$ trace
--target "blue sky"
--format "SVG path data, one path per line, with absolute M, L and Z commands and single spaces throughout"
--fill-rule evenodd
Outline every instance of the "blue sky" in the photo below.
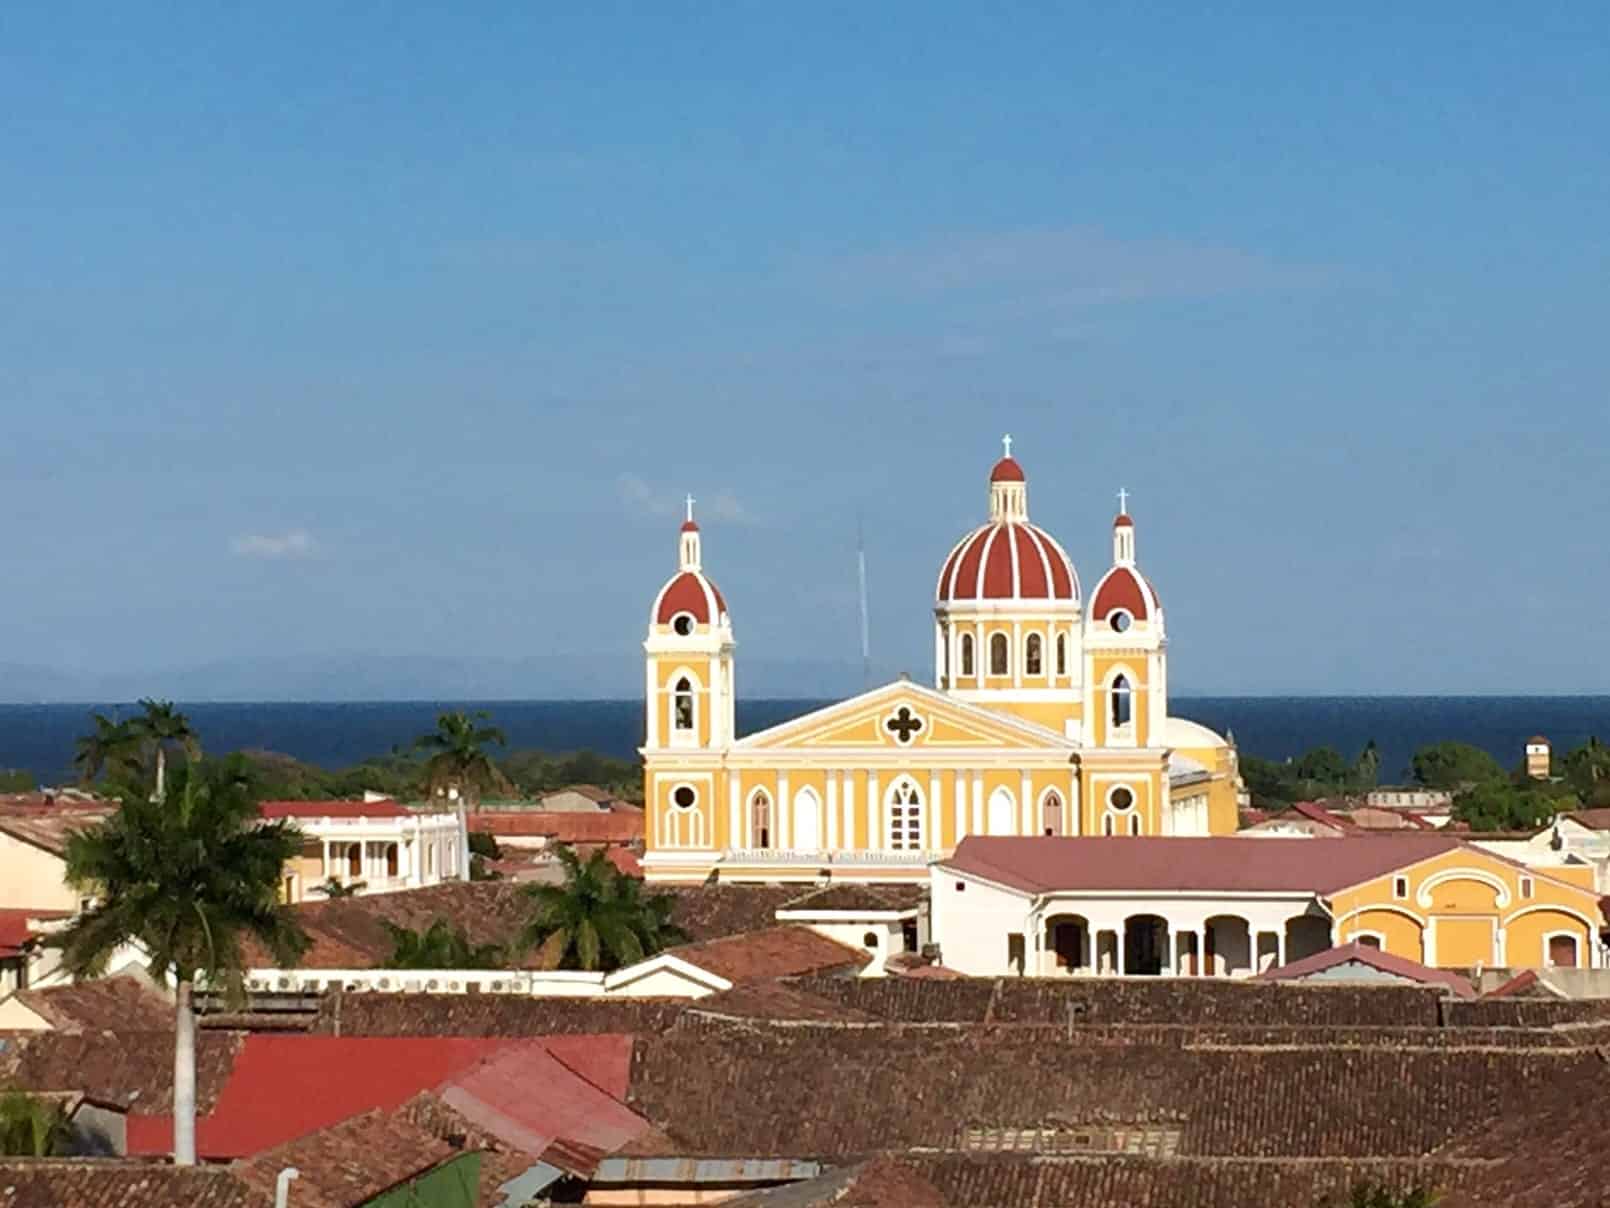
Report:
M 877 660 L 928 674 L 932 577 L 953 539 L 984 515 L 986 471 L 1008 430 L 1029 473 L 1031 514 L 1070 548 L 1088 589 L 1105 567 L 1114 491 L 1132 491 L 1141 560 L 1169 605 L 1176 693 L 1610 691 L 1607 553 L 1610 28 L 1601 5 L 1157 6 L 1151 15 L 1099 5 L 279 5 L 242 9 L 62 4 L 0 13 L 0 480 L 9 502 L 0 661 L 135 670 L 252 656 L 630 654 L 675 551 L 675 501 L 687 490 L 705 500 L 706 560 L 731 602 L 744 658 L 855 658 L 855 518 L 865 515 Z

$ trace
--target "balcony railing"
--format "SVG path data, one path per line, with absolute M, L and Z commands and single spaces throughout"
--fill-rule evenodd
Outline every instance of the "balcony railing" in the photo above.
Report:
M 748 849 L 730 848 L 723 851 L 722 858 L 726 862 L 782 865 L 789 866 L 887 866 L 920 867 L 941 858 L 941 854 L 932 852 L 880 850 L 866 851 L 803 851 L 791 849 Z

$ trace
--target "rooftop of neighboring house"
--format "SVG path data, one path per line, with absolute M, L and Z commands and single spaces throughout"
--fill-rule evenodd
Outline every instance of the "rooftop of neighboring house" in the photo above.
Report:
M 667 948 L 667 953 L 734 983 L 833 971 L 857 971 L 869 963 L 872 957 L 866 950 L 849 946 L 802 925 L 777 925 L 726 937 Z
M 24 909 L 0 909 L 0 960 L 21 955 L 24 950 L 36 944 L 44 936 L 44 925 L 51 920 L 68 917 L 60 912 L 43 911 Z
M 528 809 L 519 811 L 498 811 L 478 810 L 467 813 L 467 829 L 473 832 L 484 832 L 500 838 L 519 838 L 544 839 L 554 843 L 585 844 L 621 844 L 642 842 L 645 833 L 643 812 L 637 810 L 588 812 Z
M 1590 829 L 1610 831 L 1610 807 L 1597 807 L 1569 811 L 1562 815 Z
M 1379 948 L 1354 941 L 1325 950 L 1257 974 L 1258 979 L 1268 981 L 1297 981 L 1344 975 L 1353 967 L 1357 967 L 1363 977 L 1365 970 L 1396 980 L 1443 987 L 1459 998 L 1474 998 L 1477 992 L 1467 979 L 1449 970 L 1431 968 L 1414 961 L 1383 951 Z
M 896 885 L 839 881 L 824 887 L 808 891 L 780 906 L 779 911 L 805 914 L 832 913 L 860 915 L 890 913 L 915 913 L 927 898 L 928 888 L 926 884 Z
M 16 999 L 40 1017 L 50 1028 L 65 1032 L 139 1031 L 152 1033 L 171 1031 L 174 1025 L 174 1007 L 172 1001 L 148 981 L 132 974 L 119 975 L 58 986 L 17 991 Z
M 36 795 L 28 795 L 26 800 L 10 799 L 0 800 L 0 833 L 57 856 L 65 856 L 68 837 L 74 832 L 101 820 L 113 812 L 115 806 L 109 802 L 84 800 L 64 801 L 48 801 Z
M 263 801 L 259 811 L 265 819 L 298 819 L 312 821 L 323 819 L 392 819 L 413 817 L 415 812 L 389 798 L 373 800 L 315 800 Z

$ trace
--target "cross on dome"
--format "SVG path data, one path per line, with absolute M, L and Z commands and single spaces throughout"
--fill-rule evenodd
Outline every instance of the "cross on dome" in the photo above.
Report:
M 1005 434 L 1002 438 L 1004 452 L 1004 456 L 1009 459 L 1012 455 L 1011 448 L 1013 438 L 1009 434 Z
M 690 493 L 686 497 L 685 501 L 686 507 L 686 520 L 691 523 L 694 519 L 694 509 L 695 499 Z
M 1120 514 L 1127 514 L 1127 501 L 1129 494 L 1126 489 L 1120 488 L 1118 495 L 1120 506 L 1119 510 Z

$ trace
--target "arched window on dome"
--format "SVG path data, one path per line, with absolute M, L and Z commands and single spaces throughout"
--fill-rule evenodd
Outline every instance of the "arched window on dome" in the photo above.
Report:
M 996 633 L 991 636 L 989 649 L 990 657 L 990 674 L 994 676 L 1004 676 L 1010 674 L 1010 658 L 1008 638 L 1004 633 Z
M 960 675 L 964 677 L 970 677 L 974 675 L 974 667 L 975 663 L 973 634 L 963 633 L 960 640 Z
M 1128 726 L 1132 720 L 1132 690 L 1127 676 L 1120 674 L 1113 680 L 1110 691 L 1111 705 L 1111 722 L 1114 727 Z
M 750 842 L 753 847 L 763 850 L 769 850 L 772 846 L 772 804 L 769 795 L 763 790 L 756 790 L 750 800 Z
M 695 730 L 695 696 L 693 686 L 689 678 L 685 676 L 677 680 L 673 689 L 673 727 L 677 732 L 691 732 Z
M 1032 676 L 1040 676 L 1043 672 L 1043 642 L 1041 636 L 1036 633 L 1032 633 L 1026 638 L 1024 656 L 1025 674 Z
M 922 849 L 922 807 L 921 796 L 915 783 L 908 778 L 902 778 L 892 786 L 887 800 L 888 812 L 888 845 L 891 850 L 906 850 L 917 851 Z
M 1056 639 L 1055 654 L 1055 672 L 1057 676 L 1065 676 L 1067 672 L 1067 634 L 1058 634 Z

